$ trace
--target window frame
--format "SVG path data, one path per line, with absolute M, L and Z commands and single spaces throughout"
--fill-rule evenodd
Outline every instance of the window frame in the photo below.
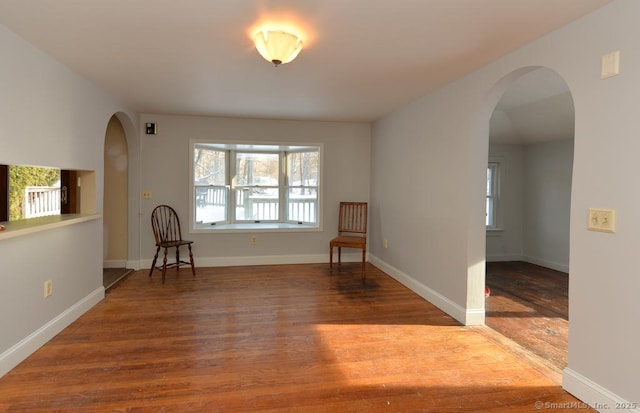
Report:
M 283 162 L 283 184 L 285 204 L 283 207 L 283 215 L 282 215 L 284 222 L 300 225 L 315 225 L 315 223 L 290 219 L 289 213 L 290 190 L 293 189 L 315 189 L 318 201 L 316 204 L 315 215 L 316 222 L 319 222 L 320 212 L 320 185 L 322 182 L 321 176 L 323 168 L 322 167 L 321 149 L 317 150 L 318 156 L 318 162 L 319 166 L 318 177 L 319 182 L 315 185 L 292 185 L 290 170 L 288 163 L 289 158 L 285 156 L 282 160 Z M 285 151 L 286 154 L 301 153 L 311 153 L 312 151 L 297 149 L 299 150 L 293 150 Z
M 282 151 L 258 151 L 246 149 L 242 149 L 238 150 L 230 149 L 229 154 L 230 171 L 237 173 L 238 159 L 238 154 L 257 154 L 255 153 L 265 154 L 278 155 L 278 186 L 268 185 L 249 185 L 247 184 L 241 185 L 237 183 L 237 177 L 232 179 L 230 193 L 231 191 L 231 197 L 228 204 L 235 206 L 232 208 L 228 208 L 228 218 L 229 222 L 235 224 L 258 223 L 278 223 L 282 221 L 283 195 L 281 192 L 283 183 L 283 156 Z M 251 219 L 239 219 L 237 212 L 237 201 L 239 190 L 246 190 L 273 189 L 277 189 L 278 195 L 277 219 L 263 219 L 259 220 Z
M 227 150 L 219 148 L 211 148 L 214 150 L 225 153 L 224 184 L 220 185 L 218 184 L 196 185 L 195 182 L 195 168 L 194 161 L 195 163 L 194 155 L 195 149 L 199 142 L 192 142 L 190 145 L 190 193 L 190 210 L 193 211 L 193 215 L 190 220 L 191 222 L 195 222 L 195 211 L 198 204 L 197 200 L 198 196 L 196 192 L 198 188 L 217 188 L 224 189 L 224 196 L 228 202 L 225 207 L 224 218 L 222 221 L 216 221 L 216 223 L 225 224 L 229 224 L 229 208 L 231 193 L 229 182 L 230 170 L 229 171 L 230 163 L 228 160 L 229 155 Z
M 322 195 L 324 152 L 323 144 L 291 142 L 285 143 L 191 139 L 189 145 L 189 194 L 190 212 L 188 229 L 189 233 L 220 233 L 224 232 L 235 233 L 239 232 L 274 231 L 322 231 L 322 211 L 323 195 Z M 236 153 L 278 153 L 280 162 L 278 179 L 279 203 L 278 220 L 263 220 L 259 221 L 249 220 L 237 220 L 235 216 L 236 192 L 240 186 L 236 184 L 235 171 Z M 227 211 L 225 221 L 211 222 L 196 222 L 195 163 L 195 150 L 198 146 L 209 147 L 214 150 L 226 151 L 225 172 L 225 187 L 227 191 Z M 318 178 L 316 206 L 316 223 L 288 220 L 289 189 L 301 186 L 289 186 L 288 178 L 286 153 L 298 153 L 307 151 L 318 152 Z M 249 188 L 262 186 L 251 186 L 241 185 Z
M 500 162 L 494 160 L 490 160 L 487 165 L 487 176 L 486 183 L 488 191 L 486 195 L 485 212 L 486 216 L 485 221 L 486 230 L 498 230 L 499 228 L 498 212 L 499 208 L 500 188 Z M 491 181 L 489 185 L 489 176 L 491 176 Z

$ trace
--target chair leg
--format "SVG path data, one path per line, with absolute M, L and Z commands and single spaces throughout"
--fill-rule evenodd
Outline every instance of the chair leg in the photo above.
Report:
M 362 253 L 362 274 L 363 280 L 365 277 L 365 266 L 366 252 L 363 248 Z
M 156 263 L 159 253 L 161 247 L 159 245 L 156 250 L 155 255 L 152 262 L 152 265 L 149 272 L 149 276 L 150 278 L 155 268 Z
M 178 272 L 181 263 L 180 259 L 180 255 L 179 246 L 176 246 L 176 271 Z
M 333 256 L 333 246 L 334 245 L 330 244 L 330 273 L 332 273 Z
M 164 248 L 164 255 L 162 271 L 162 282 L 164 285 L 166 275 L 167 257 L 168 252 L 168 248 Z
M 341 247 L 338 247 L 338 264 L 340 267 L 341 263 Z
M 188 246 L 189 255 L 190 259 L 191 267 L 193 276 L 195 276 L 196 275 L 194 261 L 192 253 L 191 244 L 187 244 Z

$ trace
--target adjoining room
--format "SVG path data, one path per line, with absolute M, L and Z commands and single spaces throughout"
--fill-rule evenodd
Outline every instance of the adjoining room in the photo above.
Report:
M 487 259 L 486 282 L 488 286 L 486 304 L 486 324 L 548 362 L 560 373 L 567 365 L 569 324 L 568 315 L 570 205 L 572 172 L 573 168 L 575 111 L 569 87 L 559 74 L 547 68 L 538 68 L 518 78 L 504 93 L 491 116 L 489 138 L 489 155 L 487 173 Z

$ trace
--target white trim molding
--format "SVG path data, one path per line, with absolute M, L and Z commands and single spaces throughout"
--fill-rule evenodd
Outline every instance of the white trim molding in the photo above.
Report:
M 546 260 L 533 257 L 529 256 L 525 256 L 517 254 L 488 254 L 486 258 L 486 262 L 498 262 L 521 261 L 537 265 L 562 272 L 569 273 L 569 265 Z
M 567 264 L 558 263 L 550 261 L 529 256 L 524 256 L 523 261 L 533 264 L 548 268 L 562 272 L 569 273 L 569 265 Z
M 77 319 L 102 300 L 105 298 L 105 292 L 104 287 L 99 287 L 88 295 L 64 311 L 44 325 L 0 355 L 0 378 L 15 367 Z
M 201 267 L 241 266 L 264 265 L 306 264 L 326 263 L 328 268 L 329 262 L 329 258 L 328 254 L 289 255 L 239 256 L 233 257 L 194 257 L 196 268 Z M 362 258 L 361 253 L 342 253 L 342 262 L 361 262 Z M 140 269 L 149 269 L 152 263 L 151 259 L 140 260 Z M 172 256 L 169 254 L 167 263 L 172 263 Z M 334 266 L 338 263 L 334 258 Z
M 416 280 L 409 275 L 390 265 L 375 256 L 370 254 L 369 259 L 371 263 L 423 298 L 436 306 L 463 324 L 468 326 L 475 325 L 484 325 L 485 321 L 485 308 L 471 309 L 466 309 L 434 290 Z
M 136 271 L 141 269 L 141 262 L 138 260 L 127 260 L 126 263 L 125 268 L 130 269 L 136 270 Z M 149 261 L 149 267 L 151 262 L 152 261 Z
M 128 261 L 122 260 L 106 260 L 104 261 L 103 262 L 103 268 L 126 268 L 127 262 Z
M 619 412 L 640 413 L 640 405 L 634 402 L 629 402 L 618 396 L 589 379 L 573 370 L 567 367 L 563 371 L 563 376 L 562 385 L 564 389 L 596 410 L 600 412 L 613 411 Z
M 522 261 L 524 260 L 522 255 L 520 254 L 487 254 L 486 259 L 487 262 L 503 262 L 518 261 Z

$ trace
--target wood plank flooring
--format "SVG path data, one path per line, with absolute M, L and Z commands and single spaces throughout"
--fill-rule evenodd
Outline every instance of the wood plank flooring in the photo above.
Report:
M 115 286 L 119 282 L 134 271 L 132 269 L 122 268 L 103 268 L 103 287 L 107 290 Z
M 352 263 L 330 276 L 327 264 L 199 268 L 194 278 L 188 269 L 169 271 L 164 286 L 159 275 L 149 278 L 146 271 L 138 271 L 110 290 L 105 299 L 0 380 L 0 411 L 15 412 L 343 412 L 535 412 L 537 403 L 579 403 L 526 357 L 491 338 L 492 330 L 486 327 L 465 327 L 368 263 L 366 280 L 362 282 L 359 263 Z
M 568 355 L 568 274 L 525 262 L 487 262 L 486 283 L 491 289 L 491 294 L 486 300 L 486 325 L 490 327 L 548 362 L 550 366 L 559 372 L 566 367 Z

